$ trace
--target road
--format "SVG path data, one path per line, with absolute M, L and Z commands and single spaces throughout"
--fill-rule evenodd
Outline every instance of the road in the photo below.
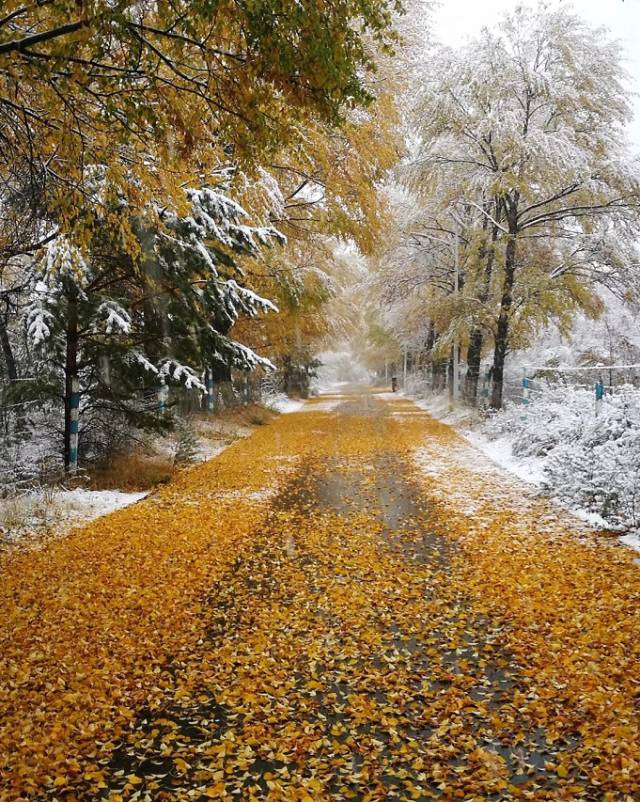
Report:
M 96 709 L 79 715 L 71 731 L 60 725 L 57 760 L 50 740 L 41 747 L 53 768 L 39 775 L 24 735 L 12 747 L 25 755 L 22 779 L 14 756 L 5 765 L 16 799 L 201 800 L 370 800 L 635 799 L 634 759 L 638 721 L 631 690 L 597 696 L 623 669 L 633 673 L 637 653 L 628 651 L 636 629 L 621 629 L 609 644 L 601 633 L 578 645 L 573 628 L 599 627 L 598 611 L 578 622 L 571 618 L 591 603 L 585 594 L 577 608 L 567 601 L 576 574 L 549 575 L 549 588 L 539 588 L 534 567 L 516 573 L 523 537 L 532 537 L 530 524 L 516 533 L 517 510 L 541 522 L 542 540 L 526 542 L 525 551 L 534 562 L 562 532 L 574 551 L 558 558 L 563 567 L 602 557 L 565 519 L 512 483 L 501 497 L 497 486 L 509 483 L 486 466 L 470 470 L 473 455 L 453 433 L 408 402 L 357 388 L 311 402 L 305 411 L 279 419 L 204 468 L 191 472 L 156 498 L 79 533 L 75 550 L 49 556 L 49 564 L 67 561 L 55 592 L 39 605 L 41 617 L 79 614 L 78 585 L 92 581 L 91 599 L 114 578 L 68 580 L 70 558 L 93 548 L 93 560 L 123 561 L 131 579 L 102 601 L 111 611 L 58 638 L 60 644 L 79 638 L 76 667 L 66 667 L 59 703 L 44 700 L 38 709 L 47 720 L 65 717 L 65 694 L 77 694 L 76 705 Z M 607 564 L 625 574 L 617 605 L 599 614 L 612 630 L 639 588 L 629 560 L 611 548 Z M 112 658 L 105 681 L 83 696 L 81 682 L 98 659 L 93 637 Z M 138 563 L 150 530 L 163 533 L 161 571 Z M 21 709 L 33 745 L 38 739 L 32 707 Z M 555 610 L 543 611 L 544 600 L 560 593 Z M 20 567 L 34 572 L 33 557 L 29 553 Z M 629 662 L 613 664 L 621 645 Z M 146 539 L 134 543 L 124 535 L 126 529 Z M 566 665 L 554 654 L 571 655 Z

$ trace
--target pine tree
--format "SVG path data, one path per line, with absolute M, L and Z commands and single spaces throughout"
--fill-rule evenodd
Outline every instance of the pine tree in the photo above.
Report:
M 61 234 L 47 246 L 34 271 L 32 292 L 25 319 L 28 336 L 40 360 L 41 382 L 31 390 L 54 392 L 64 399 L 65 415 L 64 438 L 65 465 L 72 465 L 72 419 L 77 402 L 84 417 L 106 408 L 138 425 L 157 425 L 157 409 L 143 405 L 143 391 L 173 384 L 204 392 L 203 373 L 213 364 L 228 369 L 250 370 L 271 365 L 249 348 L 231 339 L 227 334 L 239 316 L 275 310 L 275 306 L 243 284 L 242 258 L 256 258 L 264 244 L 284 239 L 274 228 L 249 226 L 244 210 L 219 187 L 204 187 L 185 191 L 186 213 L 181 214 L 166 207 L 153 210 L 143 223 L 138 220 L 131 226 L 139 241 L 135 258 L 112 240 L 107 215 L 84 250 Z

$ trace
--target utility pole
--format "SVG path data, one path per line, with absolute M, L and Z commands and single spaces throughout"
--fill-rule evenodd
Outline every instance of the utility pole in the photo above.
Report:
M 403 360 L 403 389 L 406 389 L 407 369 L 407 346 L 405 343 L 404 347 Z

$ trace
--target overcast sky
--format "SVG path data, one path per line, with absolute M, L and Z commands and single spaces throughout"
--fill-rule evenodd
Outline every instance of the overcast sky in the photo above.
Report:
M 595 26 L 603 25 L 610 29 L 612 36 L 622 42 L 626 57 L 626 68 L 630 75 L 630 90 L 640 95 L 640 0 L 555 0 L 555 4 L 571 8 L 579 15 Z M 511 12 L 516 4 L 513 0 L 444 0 L 442 7 L 435 12 L 435 33 L 438 39 L 452 46 L 460 44 L 467 38 L 474 35 L 484 25 L 491 27 L 506 13 Z M 640 148 L 640 97 L 635 98 L 635 118 L 630 134 L 636 148 Z

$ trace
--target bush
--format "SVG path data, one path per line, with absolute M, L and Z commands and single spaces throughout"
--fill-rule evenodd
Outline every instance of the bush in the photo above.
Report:
M 640 392 L 635 388 L 617 388 L 616 394 L 605 397 L 596 417 L 594 394 L 589 389 L 539 385 L 539 389 L 528 406 L 513 404 L 490 416 L 484 425 L 484 431 L 490 438 L 509 437 L 514 455 L 545 457 L 546 490 L 571 507 L 598 514 L 612 526 L 628 529 L 640 526 Z
M 171 459 L 164 455 L 150 455 L 138 452 L 117 455 L 111 461 L 92 468 L 89 473 L 89 485 L 91 489 L 102 490 L 142 491 L 151 490 L 158 485 L 169 482 L 175 470 Z
M 198 450 L 198 439 L 193 420 L 188 417 L 176 416 L 174 434 L 175 440 L 174 465 L 179 466 L 186 465 L 194 461 Z

